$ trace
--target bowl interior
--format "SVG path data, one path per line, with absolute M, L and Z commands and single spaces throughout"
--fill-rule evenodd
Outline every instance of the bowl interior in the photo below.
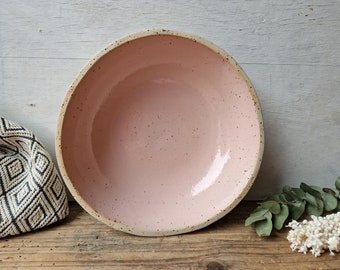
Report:
M 207 225 L 230 211 L 248 190 L 257 172 L 262 153 L 262 124 L 261 115 L 254 91 L 243 73 L 231 58 L 209 44 L 197 39 L 169 33 L 158 34 L 154 33 L 131 38 L 107 48 L 102 54 L 93 60 L 72 86 L 64 104 L 59 131 L 57 152 L 62 174 L 71 192 L 84 208 L 103 221 L 118 229 L 140 235 L 168 235 L 190 231 Z

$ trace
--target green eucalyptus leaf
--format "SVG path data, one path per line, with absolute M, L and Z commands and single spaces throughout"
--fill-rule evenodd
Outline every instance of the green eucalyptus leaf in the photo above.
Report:
M 323 188 L 316 186 L 311 186 L 313 185 L 309 186 L 320 193 L 324 204 L 324 208 L 326 211 L 330 211 L 334 210 L 337 206 L 337 199 L 335 198 L 336 194 L 332 189 L 327 188 Z
M 305 194 L 305 193 L 302 189 L 298 188 L 294 188 L 287 186 L 286 185 L 283 189 L 283 193 L 285 197 L 288 202 L 299 201 L 303 199 Z
M 340 191 L 340 176 L 336 179 L 335 183 L 336 189 Z
M 306 205 L 305 201 L 301 201 L 299 202 L 295 202 L 297 203 L 290 204 L 290 210 L 291 218 L 294 220 L 298 220 L 303 214 L 305 210 L 305 205 Z
M 302 182 L 300 185 L 300 188 L 307 193 L 311 194 L 312 195 L 317 198 L 321 199 L 321 194 L 318 190 L 314 189 L 310 186 Z
M 254 224 L 255 229 L 257 234 L 260 236 L 270 236 L 273 227 L 272 218 L 272 213 L 270 212 L 268 212 L 265 214 L 266 218 L 267 219 L 259 221 Z
M 289 192 L 291 189 L 291 187 L 287 185 L 284 185 L 282 189 L 283 192 L 288 193 L 289 193 Z
M 337 208 L 338 200 L 332 195 L 328 193 L 324 192 L 322 194 L 322 198 L 324 205 L 324 209 L 327 211 L 331 211 Z
M 315 200 L 315 205 L 314 203 L 310 203 L 310 201 L 307 201 L 306 210 L 307 215 L 312 216 L 310 215 L 318 216 L 322 215 L 324 207 L 324 204 L 322 200 L 318 198 L 313 197 Z M 306 197 L 307 199 L 307 194 L 311 196 L 310 194 L 306 193 Z
M 295 198 L 293 193 L 292 195 L 291 187 L 286 185 L 285 185 L 282 190 L 283 193 L 288 201 L 293 201 Z
M 321 210 L 322 211 L 321 214 L 323 213 L 324 209 L 324 203 L 322 199 L 317 199 L 319 198 L 316 199 L 317 203 L 317 208 Z
M 280 230 L 281 230 L 283 226 L 289 215 L 289 210 L 287 205 L 281 205 L 281 208 L 280 213 L 277 214 L 273 216 L 273 224 L 275 229 Z
M 269 210 L 267 209 L 260 209 L 250 214 L 249 216 L 245 221 L 245 226 L 248 226 L 256 222 L 266 219 L 266 218 L 265 214 L 269 212 Z M 259 209 L 259 208 L 260 207 L 256 208 Z
M 317 216 L 318 216 L 322 215 L 323 211 L 312 205 L 308 205 L 307 203 L 306 211 L 307 215 L 312 216 L 312 215 Z
M 311 193 L 306 193 L 305 196 L 305 198 L 308 204 L 313 206 L 316 207 L 317 207 L 317 198 L 310 194 Z
M 277 202 L 280 203 L 281 201 L 279 194 L 275 194 L 270 196 L 265 200 L 272 200 Z
M 280 211 L 280 204 L 277 202 L 273 200 L 267 200 L 269 201 L 265 201 L 261 203 L 260 202 L 260 206 L 265 209 L 268 209 L 271 213 L 276 214 L 278 214 Z
M 257 208 L 249 215 L 245 222 L 246 226 L 252 225 L 255 229 L 257 234 L 260 236 L 268 236 L 271 234 L 273 227 L 278 230 L 282 229 L 285 223 L 289 217 L 295 220 L 297 220 L 305 213 L 310 216 L 312 215 L 319 216 L 323 214 L 324 210 L 329 211 L 340 211 L 340 177 L 338 177 L 335 182 L 336 189 L 323 188 L 313 185 L 308 185 L 304 183 L 301 183 L 299 188 L 291 187 L 287 185 L 282 188 L 282 193 L 269 196 L 265 201 L 261 202 Z
M 321 193 L 323 192 L 323 189 L 320 187 L 314 185 L 310 185 L 311 188 Z
M 322 191 L 326 193 L 328 193 L 334 196 L 335 197 L 339 197 L 339 192 L 340 194 L 339 190 L 335 189 L 337 190 L 335 190 L 328 188 L 323 188 Z
M 340 200 L 338 200 L 337 206 L 335 210 L 338 212 L 340 212 Z
M 291 188 L 291 190 L 294 195 L 296 199 L 301 199 L 305 196 L 305 192 L 300 188 Z
M 285 204 L 289 202 L 288 201 L 285 194 L 281 193 L 283 194 L 279 194 L 279 198 L 280 202 L 285 203 Z

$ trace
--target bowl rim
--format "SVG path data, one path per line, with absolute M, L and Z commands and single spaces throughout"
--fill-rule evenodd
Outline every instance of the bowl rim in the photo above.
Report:
M 105 47 L 92 58 L 88 62 L 78 74 L 69 88 L 62 103 L 57 124 L 57 130 L 55 140 L 55 148 L 57 161 L 62 179 L 73 197 L 85 211 L 98 220 L 117 230 L 136 235 L 143 236 L 163 236 L 176 235 L 190 232 L 201 229 L 211 224 L 220 219 L 234 209 L 237 205 L 246 195 L 252 186 L 258 174 L 263 157 L 264 147 L 264 126 L 261 106 L 254 88 L 247 75 L 236 61 L 225 51 L 213 43 L 202 37 L 193 34 L 175 30 L 163 29 L 151 29 L 131 34 L 119 39 Z M 68 105 L 78 85 L 94 64 L 105 55 L 116 48 L 129 42 L 142 38 L 153 36 L 165 36 L 167 35 L 189 39 L 202 45 L 210 49 L 224 59 L 235 68 L 247 85 L 248 91 L 251 95 L 257 115 L 257 119 L 259 124 L 259 146 L 257 160 L 250 178 L 238 196 L 225 208 L 208 219 L 196 224 L 180 228 L 176 228 L 169 230 L 147 230 L 117 222 L 103 215 L 91 207 L 82 197 L 73 183 L 67 172 L 63 157 L 62 142 L 62 136 L 63 124 Z

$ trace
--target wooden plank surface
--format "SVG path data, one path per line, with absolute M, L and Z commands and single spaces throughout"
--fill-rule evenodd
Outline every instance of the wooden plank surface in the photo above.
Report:
M 57 1 L 33 0 L 29 1 L 1 0 L 0 5 L 0 115 L 33 130 L 54 157 L 54 140 L 60 106 L 68 88 L 80 70 L 92 56 L 109 44 L 126 35 L 143 30 L 157 28 L 173 29 L 199 35 L 211 41 L 232 55 L 241 65 L 252 81 L 260 99 L 264 117 L 266 141 L 264 158 L 258 178 L 248 197 L 258 199 L 278 190 L 285 184 L 293 185 L 303 181 L 324 186 L 333 185 L 335 179 L 340 173 L 339 169 L 340 151 L 339 145 L 340 131 L 340 1 L 336 0 L 296 0 L 276 1 L 266 0 L 248 1 L 244 0 L 212 1 L 181 0 L 167 1 L 134 0 L 96 1 L 89 0 Z
M 0 269 L 51 269 L 55 268 L 64 269 L 205 269 L 209 270 L 234 269 L 340 269 L 340 254 L 333 256 L 326 254 L 316 258 L 310 254 L 306 255 L 291 251 L 286 237 L 287 231 L 276 233 L 270 238 L 259 238 L 255 233 L 252 228 L 244 227 L 244 219 L 256 206 L 254 202 L 242 202 L 229 214 L 219 221 L 206 228 L 199 231 L 178 236 L 145 238 L 126 234 L 115 230 L 101 223 L 83 211 L 77 203 L 70 203 L 70 215 L 67 219 L 45 229 L 22 235 L 0 239 Z

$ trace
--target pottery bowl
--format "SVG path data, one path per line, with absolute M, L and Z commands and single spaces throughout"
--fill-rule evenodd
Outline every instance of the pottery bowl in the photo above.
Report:
M 76 79 L 67 94 L 61 110 L 56 141 L 57 160 L 64 180 L 71 193 L 83 208 L 96 218 L 118 230 L 138 235 L 152 236 L 180 234 L 205 227 L 228 213 L 246 195 L 258 172 L 263 152 L 263 134 L 262 117 L 258 100 L 251 84 L 237 63 L 225 52 L 202 38 L 177 32 L 160 30 L 138 33 L 127 37 L 107 47 L 89 63 Z

